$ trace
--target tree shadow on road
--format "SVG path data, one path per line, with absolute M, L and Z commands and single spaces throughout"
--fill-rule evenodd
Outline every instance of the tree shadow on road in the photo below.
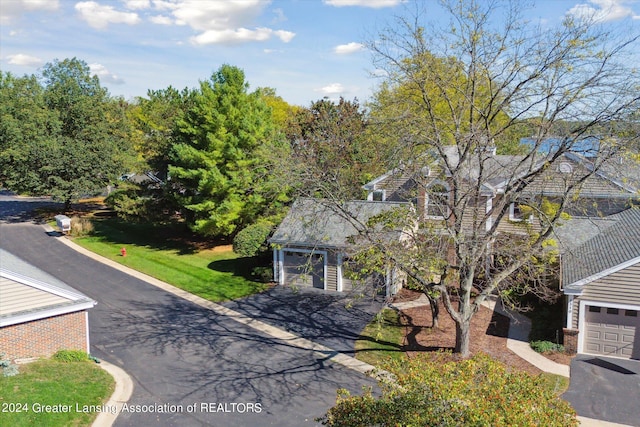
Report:
M 109 341 L 96 343 L 97 348 L 106 353 L 139 353 L 139 358 L 146 358 L 144 363 L 156 367 L 145 373 L 136 373 L 136 379 L 145 385 L 158 381 L 154 376 L 163 371 L 171 370 L 171 389 L 177 399 L 184 401 L 196 401 L 206 399 L 216 402 L 259 401 L 266 406 L 286 409 L 289 404 L 301 405 L 303 399 L 317 400 L 327 408 L 335 402 L 334 390 L 344 387 L 357 394 L 363 385 L 375 386 L 375 381 L 355 372 L 329 362 L 331 355 L 322 355 L 310 350 L 301 348 L 294 342 L 275 338 L 236 322 L 229 317 L 221 315 L 175 296 L 168 294 L 160 304 L 143 301 L 130 301 L 120 310 L 108 309 L 110 320 L 102 323 L 105 330 L 99 334 Z M 322 416 L 320 412 L 309 416 Z

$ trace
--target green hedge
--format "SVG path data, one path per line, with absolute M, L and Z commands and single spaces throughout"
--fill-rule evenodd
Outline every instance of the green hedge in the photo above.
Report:
M 262 221 L 249 226 L 240 231 L 235 237 L 233 241 L 233 251 L 237 254 L 244 257 L 251 257 L 263 254 L 268 250 L 267 240 L 272 231 L 275 226 L 270 222 Z

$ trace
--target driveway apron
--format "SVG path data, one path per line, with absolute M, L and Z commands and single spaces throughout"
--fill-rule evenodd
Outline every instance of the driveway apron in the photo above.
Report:
M 633 426 L 640 426 L 640 361 L 596 356 L 583 354 L 577 356 L 572 360 L 570 368 L 570 387 L 561 397 L 571 403 L 574 408 L 580 416 Z
M 354 356 L 355 342 L 362 330 L 384 306 L 383 297 L 371 295 L 361 295 L 357 292 L 350 294 L 327 293 L 319 289 L 309 288 L 294 289 L 277 286 L 267 291 L 240 299 L 223 303 L 226 307 L 298 335 L 342 353 Z
M 363 385 L 375 386 L 375 382 L 366 376 L 325 360 L 311 351 L 293 346 L 175 296 L 146 283 L 79 254 L 56 241 L 60 237 L 48 236 L 40 226 L 30 223 L 14 221 L 0 224 L 0 246 L 98 301 L 98 305 L 89 311 L 92 354 L 125 369 L 134 379 L 134 392 L 129 404 L 130 411 L 121 413 L 116 422 L 116 426 L 144 426 L 148 425 L 179 426 L 296 426 L 317 424 L 314 420 L 335 403 L 335 390 L 342 387 L 358 394 Z

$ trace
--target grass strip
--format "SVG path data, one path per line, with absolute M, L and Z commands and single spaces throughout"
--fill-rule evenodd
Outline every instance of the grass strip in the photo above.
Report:
M 259 266 L 259 260 L 252 258 L 241 258 L 228 247 L 222 248 L 201 249 L 193 245 L 189 240 L 180 237 L 180 233 L 171 228 L 154 227 L 144 224 L 125 223 L 116 219 L 94 220 L 94 231 L 90 236 L 75 238 L 74 242 L 91 251 L 211 301 L 216 302 L 244 297 L 266 289 L 266 284 L 253 280 L 251 273 L 254 267 Z M 127 255 L 122 257 L 121 251 L 124 247 Z
M 376 316 L 376 318 L 365 327 L 355 345 L 356 358 L 374 366 L 382 367 L 384 362 L 391 360 L 405 360 L 406 356 L 403 350 L 404 328 L 400 321 L 399 314 L 396 310 L 390 309 L 385 309 Z
M 111 376 L 92 361 L 66 363 L 54 360 L 41 360 L 18 367 L 20 374 L 10 377 L 0 376 L 0 423 L 4 426 L 22 427 L 43 426 L 51 427 L 64 426 L 90 426 L 99 413 L 94 410 L 83 410 L 102 405 L 113 392 L 115 385 L 114 380 Z

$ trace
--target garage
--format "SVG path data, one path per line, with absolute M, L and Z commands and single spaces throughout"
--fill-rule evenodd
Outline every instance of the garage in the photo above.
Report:
M 583 351 L 591 354 L 629 358 L 634 357 L 634 346 L 636 338 L 636 332 L 640 332 L 640 318 L 637 310 L 619 308 L 603 307 L 592 305 L 587 305 L 585 315 L 585 329 Z
M 284 251 L 283 268 L 286 282 L 292 285 L 324 289 L 324 254 L 316 253 L 310 254 L 306 252 L 296 251 Z

